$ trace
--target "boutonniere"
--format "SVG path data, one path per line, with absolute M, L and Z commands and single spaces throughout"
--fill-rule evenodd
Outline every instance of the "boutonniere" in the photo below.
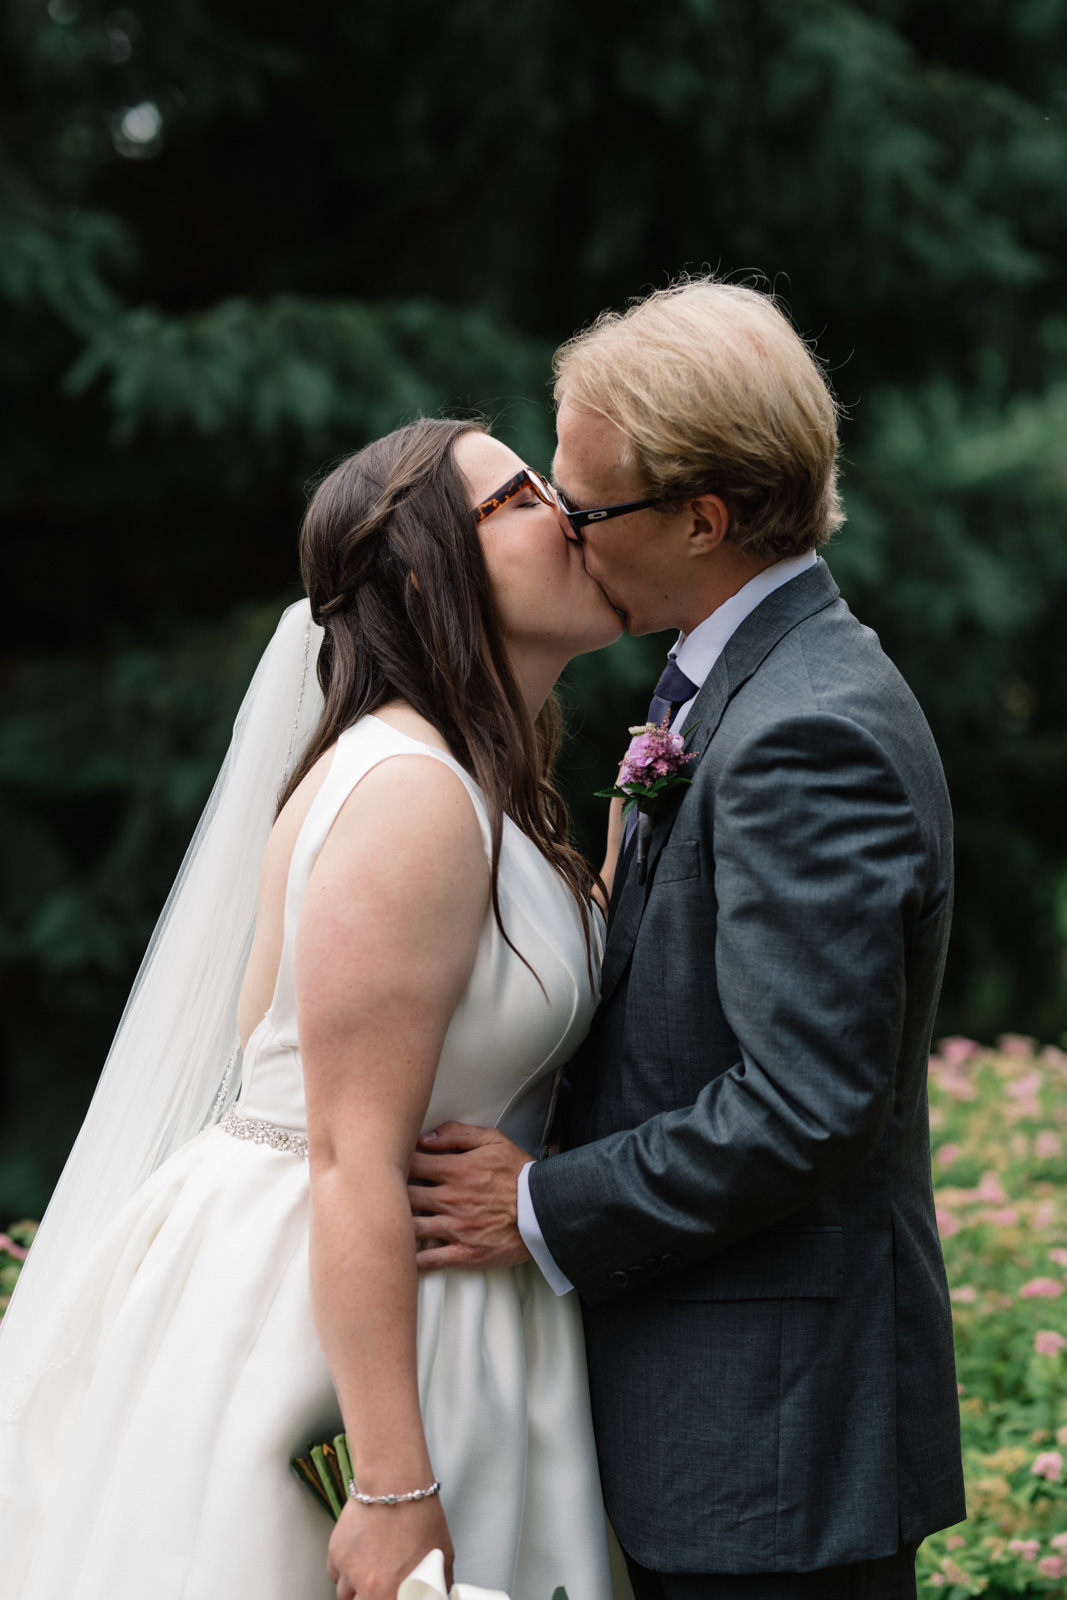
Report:
M 624 798 L 623 817 L 627 816 L 636 808 L 638 812 L 636 857 L 638 885 L 646 880 L 648 846 L 654 814 L 665 794 L 674 788 L 691 784 L 692 779 L 684 774 L 686 765 L 696 759 L 695 753 L 686 752 L 684 736 L 670 732 L 668 715 L 661 724 L 649 723 L 630 727 L 631 740 L 614 787 L 597 792 L 597 798 Z M 695 731 L 696 723 L 689 734 Z

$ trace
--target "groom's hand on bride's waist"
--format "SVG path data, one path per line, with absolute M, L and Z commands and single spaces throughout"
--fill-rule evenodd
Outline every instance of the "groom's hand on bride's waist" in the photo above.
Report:
M 517 1188 L 519 1173 L 531 1158 L 498 1130 L 450 1122 L 419 1138 L 409 1175 L 409 1194 L 418 1249 L 417 1260 L 420 1271 L 453 1267 L 484 1268 L 516 1265 L 531 1258 L 517 1227 Z

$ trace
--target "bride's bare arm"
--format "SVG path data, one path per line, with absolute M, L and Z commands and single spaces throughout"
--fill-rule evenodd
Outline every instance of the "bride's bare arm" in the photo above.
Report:
M 624 832 L 622 813 L 623 800 L 617 798 L 610 801 L 605 859 L 601 869 L 600 875 L 606 889 L 609 901 L 612 893 L 615 873 L 621 850 Z M 602 908 L 607 913 L 608 908 L 605 904 Z
M 303 904 L 296 948 L 298 1020 L 306 1086 L 311 1182 L 311 1296 L 318 1334 L 336 1385 L 360 1491 L 377 1495 L 426 1488 L 435 1478 L 420 1417 L 416 1365 L 416 1260 L 407 1190 L 408 1167 L 427 1109 L 445 1033 L 471 973 L 488 902 L 489 873 L 476 814 L 459 778 L 441 763 L 414 756 L 392 758 L 368 774 L 349 797 L 318 857 Z M 366 1508 L 350 1500 L 330 1542 L 330 1575 L 342 1600 L 394 1600 L 398 1584 L 430 1548 L 443 1546 L 451 1573 L 451 1546 L 439 1497 L 393 1507 Z

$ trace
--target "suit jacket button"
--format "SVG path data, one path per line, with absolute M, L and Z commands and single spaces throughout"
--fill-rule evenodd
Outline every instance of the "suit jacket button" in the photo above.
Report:
M 631 1284 L 639 1283 L 643 1278 L 645 1274 L 644 1269 L 641 1265 L 633 1265 L 628 1271 L 628 1277 Z
M 623 1288 L 629 1285 L 629 1276 L 627 1272 L 622 1270 L 618 1270 L 610 1274 L 609 1281 L 612 1285 Z
M 671 1267 L 680 1265 L 682 1261 L 682 1256 L 674 1252 L 668 1252 L 662 1258 L 662 1266 Z
M 649 1272 L 655 1272 L 659 1270 L 661 1263 L 659 1258 L 651 1257 L 646 1260 L 644 1264 L 644 1269 Z

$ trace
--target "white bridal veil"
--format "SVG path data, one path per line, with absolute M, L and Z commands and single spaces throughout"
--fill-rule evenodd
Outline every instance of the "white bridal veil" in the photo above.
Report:
M 237 1001 L 254 925 L 259 864 L 281 787 L 323 709 L 314 666 L 322 636 L 306 600 L 285 610 L 239 710 L 229 751 L 141 965 L 91 1105 L 0 1328 L 0 1500 L 7 1493 L 8 1436 L 42 1376 L 67 1364 L 92 1320 L 97 1298 L 83 1279 L 94 1241 L 111 1224 L 131 1195 L 167 1157 L 223 1113 L 239 1085 Z

